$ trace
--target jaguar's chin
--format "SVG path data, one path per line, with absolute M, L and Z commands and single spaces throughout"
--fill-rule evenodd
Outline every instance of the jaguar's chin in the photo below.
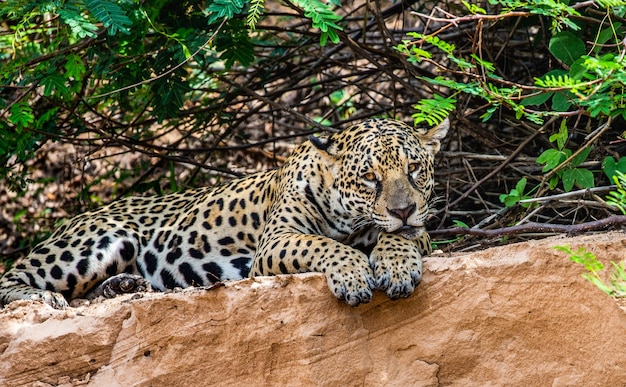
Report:
M 420 237 L 424 233 L 426 232 L 424 226 L 414 226 L 404 225 L 396 230 L 392 232 L 392 233 L 403 237 L 410 240 L 414 240 Z

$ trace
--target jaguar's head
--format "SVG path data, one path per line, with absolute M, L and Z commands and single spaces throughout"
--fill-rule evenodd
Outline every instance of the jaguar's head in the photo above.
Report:
M 414 128 L 399 121 L 384 119 L 373 119 L 353 126 L 339 133 L 326 137 L 314 137 L 310 139 L 326 161 L 331 173 L 332 188 L 330 194 L 333 203 L 337 203 L 337 208 L 332 209 L 337 216 L 354 218 L 355 229 L 373 224 L 380 229 L 392 233 L 397 233 L 409 239 L 416 239 L 424 230 L 424 224 L 428 211 L 428 201 L 432 193 L 434 184 L 434 158 L 440 147 L 440 143 L 449 130 L 449 119 L 429 130 Z

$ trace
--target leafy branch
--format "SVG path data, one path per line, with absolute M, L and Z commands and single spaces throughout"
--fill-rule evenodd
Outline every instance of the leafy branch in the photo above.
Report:
M 535 123 L 541 123 L 546 115 L 568 116 L 570 107 L 578 105 L 577 114 L 585 112 L 594 117 L 616 116 L 624 113 L 626 102 L 621 92 L 626 76 L 624 65 L 625 49 L 600 55 L 587 55 L 587 49 L 582 39 L 571 31 L 561 31 L 565 27 L 577 32 L 581 28 L 573 21 L 583 16 L 578 9 L 581 5 L 569 6 L 557 1 L 547 0 L 529 2 L 490 0 L 491 5 L 501 5 L 502 12 L 490 16 L 486 10 L 475 5 L 468 8 L 473 14 L 457 18 L 438 8 L 446 17 L 442 18 L 421 14 L 425 19 L 446 24 L 432 34 L 414 33 L 407 34 L 414 40 L 405 40 L 395 47 L 413 62 L 427 61 L 447 73 L 463 75 L 473 80 L 460 82 L 444 75 L 433 78 L 422 77 L 433 84 L 485 99 L 490 106 L 481 117 L 486 121 L 502 106 L 512 110 L 518 119 L 525 118 Z M 552 54 L 570 68 L 569 70 L 552 70 L 541 77 L 536 77 L 534 85 L 526 85 L 503 80 L 495 71 L 496 67 L 475 51 L 467 57 L 460 56 L 455 46 L 436 36 L 449 28 L 465 23 L 479 21 L 504 20 L 508 18 L 528 17 L 539 14 L 553 20 L 553 34 L 548 48 Z M 617 44 L 625 46 L 618 32 L 622 26 L 620 22 L 612 22 L 608 14 L 614 11 L 620 16 L 622 9 L 606 7 L 610 27 L 598 31 L 595 44 L 604 45 L 611 40 Z M 426 44 L 431 45 L 444 52 L 453 68 L 432 59 L 432 53 L 422 47 Z M 552 111 L 538 111 L 529 108 L 543 103 L 553 98 Z
M 611 261 L 612 269 L 609 275 L 609 281 L 607 284 L 600 275 L 605 268 L 603 263 L 599 261 L 595 255 L 582 247 L 573 252 L 567 244 L 562 246 L 554 246 L 554 249 L 567 253 L 571 261 L 578 263 L 584 266 L 587 272 L 582 274 L 582 277 L 589 281 L 609 296 L 616 297 L 626 297 L 626 260 L 619 263 Z
M 626 175 L 620 171 L 616 171 L 616 175 L 613 176 L 614 182 L 616 183 L 617 187 L 616 191 L 610 192 L 607 198 L 607 204 L 614 207 L 622 212 L 622 214 L 626 215 Z
M 108 29 L 110 35 L 115 35 L 119 32 L 129 35 L 130 33 L 129 27 L 133 24 L 126 14 L 126 13 L 118 4 L 104 0 L 84 0 L 87 7 L 93 16 L 98 20 L 103 23 L 104 27 Z M 75 23 L 80 24 L 76 19 L 72 18 Z
M 177 120 L 186 103 L 200 103 L 197 98 L 207 85 L 220 88 L 216 75 L 237 65 L 243 68 L 253 65 L 257 58 L 250 28 L 262 21 L 264 6 L 263 0 L 216 0 L 205 3 L 194 1 L 183 4 L 169 0 L 153 3 L 144 3 L 115 0 L 70 0 L 46 3 L 14 1 L 0 3 L 0 12 L 11 32 L 0 34 L 0 87 L 9 92 L 0 95 L 0 161 L 0 179 L 5 179 L 12 189 L 22 190 L 26 183 L 26 170 L 18 168 L 49 138 L 56 139 L 71 135 L 62 132 L 88 132 L 94 130 L 84 117 L 93 114 L 97 117 L 117 116 L 118 122 L 141 122 L 150 115 L 162 124 L 167 120 Z M 311 18 L 312 28 L 319 28 L 321 43 L 338 42 L 339 23 L 343 19 L 332 10 L 339 2 L 301 1 L 303 15 Z M 214 99 L 202 95 L 203 105 L 214 106 Z M 294 35 L 311 45 L 310 36 Z M 274 36 L 271 44 L 279 44 Z
M 332 10 L 331 6 L 340 6 L 339 0 L 329 0 L 327 4 L 319 0 L 292 0 L 293 3 L 304 10 L 304 16 L 310 19 L 312 23 L 312 27 L 320 30 L 320 45 L 325 46 L 329 40 L 333 43 L 339 43 L 340 39 L 337 31 L 341 31 L 343 29 L 336 23 L 343 19 Z

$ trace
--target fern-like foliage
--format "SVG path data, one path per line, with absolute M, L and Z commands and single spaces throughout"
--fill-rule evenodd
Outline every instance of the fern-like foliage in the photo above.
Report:
M 427 35 L 420 33 L 414 32 L 410 32 L 406 34 L 411 37 L 432 45 L 438 48 L 444 52 L 449 55 L 453 55 L 455 49 L 455 45 L 447 42 L 443 40 L 436 36 L 431 35 Z
M 209 15 L 208 22 L 210 24 L 220 21 L 224 18 L 229 19 L 233 19 L 237 15 L 242 13 L 245 5 L 247 5 L 247 2 L 243 0 L 213 0 L 206 9 L 206 11 Z
M 108 29 L 109 35 L 116 35 L 118 31 L 126 34 L 130 34 L 129 27 L 132 23 L 122 8 L 116 3 L 105 0 L 85 0 L 85 4 L 93 16 L 101 22 L 103 23 L 104 27 Z
M 542 78 L 535 78 L 535 83 L 537 86 L 549 88 L 566 88 L 571 89 L 581 84 L 572 78 L 567 74 L 560 74 L 558 75 L 547 75 Z
M 10 111 L 9 121 L 16 125 L 16 129 L 19 133 L 25 127 L 30 124 L 34 123 L 34 118 L 33 111 L 26 101 L 21 101 L 16 103 L 11 106 Z
M 560 31 L 565 27 L 575 30 L 579 30 L 581 28 L 569 18 L 580 16 L 580 13 L 574 8 L 559 0 L 532 0 L 528 1 L 516 0 L 489 0 L 490 4 L 503 6 L 505 11 L 526 10 L 533 14 L 549 17 L 552 21 L 552 31 L 556 32 Z
M 607 8 L 618 7 L 622 7 L 626 6 L 626 1 L 622 0 L 596 0 L 595 2 L 602 7 Z
M 57 11 L 62 22 L 66 24 L 70 29 L 72 35 L 76 38 L 81 39 L 87 37 L 93 38 L 96 36 L 95 32 L 99 28 L 84 17 L 84 12 L 80 9 L 78 4 L 74 1 L 67 1 L 62 8 Z
M 626 216 L 626 175 L 619 171 L 616 171 L 613 179 L 617 187 L 616 191 L 609 192 L 606 202 L 610 205 L 618 209 Z
M 226 68 L 230 68 L 235 62 L 239 62 L 242 66 L 249 66 L 254 60 L 254 48 L 243 20 L 239 19 L 232 19 L 223 27 L 223 33 L 217 36 L 215 40 L 215 49 L 219 52 L 221 52 L 220 59 L 225 60 L 225 64 Z
M 9 0 L 0 2 L 0 16 L 6 16 L 17 19 L 29 14 L 37 9 L 41 5 L 39 1 L 24 0 Z
M 418 111 L 412 115 L 412 116 L 416 125 L 425 121 L 429 126 L 433 126 L 442 122 L 455 108 L 456 100 L 450 97 L 445 98 L 435 94 L 432 99 L 423 99 L 413 107 Z
M 259 19 L 263 12 L 264 8 L 264 0 L 251 0 L 249 9 L 248 14 L 246 18 L 246 23 L 250 29 L 254 29 Z
M 304 10 L 304 15 L 312 21 L 313 28 L 319 29 L 321 33 L 320 38 L 320 45 L 325 46 L 328 40 L 336 44 L 339 42 L 339 36 L 337 32 L 343 29 L 335 23 L 342 19 L 342 18 L 333 11 L 329 4 L 323 2 L 318 0 L 294 0 L 293 3 Z M 336 1 L 331 3 L 337 5 L 340 3 Z

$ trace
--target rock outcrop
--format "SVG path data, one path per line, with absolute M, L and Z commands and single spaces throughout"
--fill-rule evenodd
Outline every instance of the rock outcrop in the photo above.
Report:
M 62 311 L 32 302 L 15 302 L 0 312 L 0 385 L 88 384 L 95 385 L 340 385 L 344 386 L 529 385 L 623 385 L 626 380 L 626 314 L 617 303 L 579 276 L 583 269 L 551 246 L 567 243 L 593 251 L 602 261 L 626 259 L 626 233 L 617 232 L 572 238 L 556 237 L 452 256 L 433 256 L 425 260 L 425 276 L 417 292 L 408 299 L 393 301 L 378 293 L 372 302 L 353 309 L 331 297 L 322 274 L 312 274 L 244 280 L 209 289 L 192 289 L 166 294 L 131 295 Z

